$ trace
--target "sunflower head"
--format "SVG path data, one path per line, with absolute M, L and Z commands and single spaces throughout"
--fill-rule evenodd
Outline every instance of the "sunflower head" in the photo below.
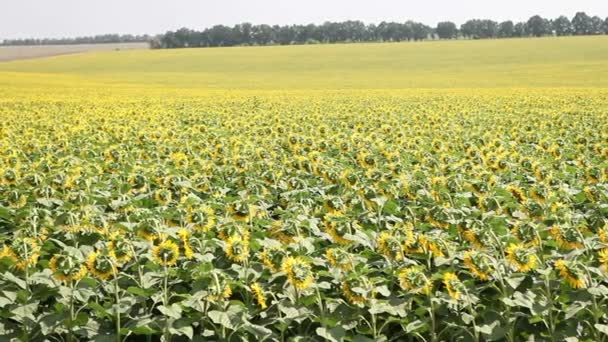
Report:
M 462 294 L 464 286 L 455 273 L 450 272 L 446 272 L 443 277 L 443 283 L 446 288 L 450 297 L 455 300 L 459 300 Z
M 520 243 L 516 244 L 512 243 L 506 248 L 506 258 L 517 271 L 522 272 L 529 272 L 535 269 L 538 265 L 538 258 L 532 250 Z
M 562 276 L 572 287 L 577 288 L 585 288 L 587 285 L 586 278 L 584 274 L 575 263 L 562 259 L 555 261 L 555 267 L 559 272 L 560 276 Z
M 325 256 L 328 262 L 331 266 L 346 271 L 352 270 L 353 266 L 353 259 L 351 254 L 339 248 L 330 248 L 326 250 Z
M 309 263 L 303 258 L 299 256 L 295 257 L 289 256 L 284 259 L 282 265 L 282 271 L 285 272 L 290 283 L 300 290 L 304 290 L 311 286 L 314 280 L 314 275 L 311 267 Z
M 255 282 L 250 286 L 252 294 L 254 295 L 256 301 L 261 308 L 263 310 L 267 308 L 266 298 L 264 294 L 264 291 L 261 285 L 257 282 Z
M 411 267 L 405 268 L 399 271 L 399 283 L 402 288 L 411 292 L 415 294 L 421 294 L 430 295 L 432 288 L 432 283 L 427 276 L 426 276 L 422 267 Z
M 230 260 L 241 263 L 247 261 L 249 254 L 249 242 L 248 237 L 244 238 L 243 236 L 235 234 L 229 237 L 225 242 L 225 251 L 226 255 Z
M 465 265 L 474 276 L 479 279 L 485 281 L 490 280 L 493 269 L 491 261 L 488 255 L 482 252 L 473 250 L 469 250 L 463 254 L 463 260 Z
M 92 275 L 102 280 L 106 280 L 116 275 L 117 273 L 117 268 L 113 259 L 106 253 L 102 253 L 98 251 L 96 251 L 89 254 L 86 261 L 87 268 Z
M 71 255 L 58 254 L 52 257 L 49 263 L 49 267 L 53 273 L 53 277 L 58 280 L 67 283 L 73 281 L 77 281 L 81 279 L 86 275 L 87 271 L 86 266 L 81 263 L 77 258 Z
M 154 261 L 159 264 L 165 266 L 172 266 L 176 264 L 179 256 L 179 246 L 174 242 L 169 240 L 165 240 L 152 247 L 151 253 Z

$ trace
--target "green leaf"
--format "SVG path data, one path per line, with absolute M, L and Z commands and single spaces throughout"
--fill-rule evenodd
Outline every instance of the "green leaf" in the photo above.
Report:
M 171 318 L 178 319 L 182 317 L 181 315 L 182 311 L 181 307 L 175 303 L 167 307 L 167 306 L 162 305 L 158 306 L 158 310 L 166 316 Z
M 496 328 L 500 326 L 500 322 L 499 321 L 495 321 L 490 324 L 487 324 L 475 327 L 476 331 L 480 332 L 483 334 L 487 335 L 491 335 Z
M 191 341 L 193 337 L 193 329 L 189 322 L 185 320 L 182 319 L 175 321 L 172 327 L 170 327 L 169 331 L 174 334 L 182 336 L 187 336 Z
M 606 335 L 608 335 L 608 325 L 604 324 L 595 324 L 594 327 L 599 331 Z
M 3 276 L 4 279 L 9 281 L 15 284 L 21 288 L 24 289 L 27 287 L 25 281 L 16 277 L 11 273 L 9 272 L 5 272 Z
M 316 331 L 317 335 L 318 335 L 328 341 L 335 342 L 341 342 L 346 334 L 346 331 L 341 327 L 337 327 L 329 329 L 322 327 L 317 328 Z
M 408 323 L 405 329 L 406 333 L 411 333 L 416 331 L 426 326 L 426 323 L 420 320 L 418 320 Z
M 218 311 L 213 310 L 215 311 L 210 311 L 208 312 L 208 316 L 212 321 L 213 323 L 222 325 L 223 326 L 230 329 L 234 329 L 233 328 L 230 318 L 226 312 Z

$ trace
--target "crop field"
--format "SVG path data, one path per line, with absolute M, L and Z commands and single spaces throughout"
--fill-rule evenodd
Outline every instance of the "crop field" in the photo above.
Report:
M 146 49 L 149 45 L 146 43 L 110 43 L 108 44 L 85 44 L 63 45 L 48 45 L 26 46 L 0 46 L 0 61 L 6 61 L 54 56 L 95 51 L 113 51 L 137 49 Z
M 608 53 L 607 37 L 579 37 L 472 41 L 102 52 L 0 63 L 0 340 L 40 341 L 450 341 L 608 341 Z

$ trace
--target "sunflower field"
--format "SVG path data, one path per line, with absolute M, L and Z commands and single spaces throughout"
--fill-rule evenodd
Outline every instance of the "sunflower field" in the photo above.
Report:
M 108 98 L 95 95 L 12 93 L 0 99 L 0 331 L 1 340 L 44 341 L 472 341 L 606 341 L 608 332 L 608 92 L 594 89 L 512 90 L 484 90 L 296 92 L 231 92 L 149 97 L 123 94 Z

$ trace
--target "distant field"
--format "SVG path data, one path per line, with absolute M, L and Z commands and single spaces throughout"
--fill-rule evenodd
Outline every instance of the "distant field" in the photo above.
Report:
M 104 51 L 49 59 L 26 60 L 0 64 L 0 71 L 23 74 L 36 73 L 36 79 L 41 82 L 46 74 L 53 83 L 58 76 L 97 82 L 199 89 L 251 89 L 255 90 L 290 89 L 370 89 L 544 87 L 608 87 L 608 36 L 592 37 L 580 37 L 403 43 L 356 44 L 301 46 L 250 47 L 161 50 L 133 50 L 108 53 Z
M 146 49 L 149 45 L 146 43 L 120 43 L 116 44 L 89 44 L 67 45 L 49 45 L 27 46 L 0 46 L 0 61 L 8 61 L 15 60 L 36 58 L 53 56 L 85 52 L 100 51 L 126 50 L 137 49 Z

